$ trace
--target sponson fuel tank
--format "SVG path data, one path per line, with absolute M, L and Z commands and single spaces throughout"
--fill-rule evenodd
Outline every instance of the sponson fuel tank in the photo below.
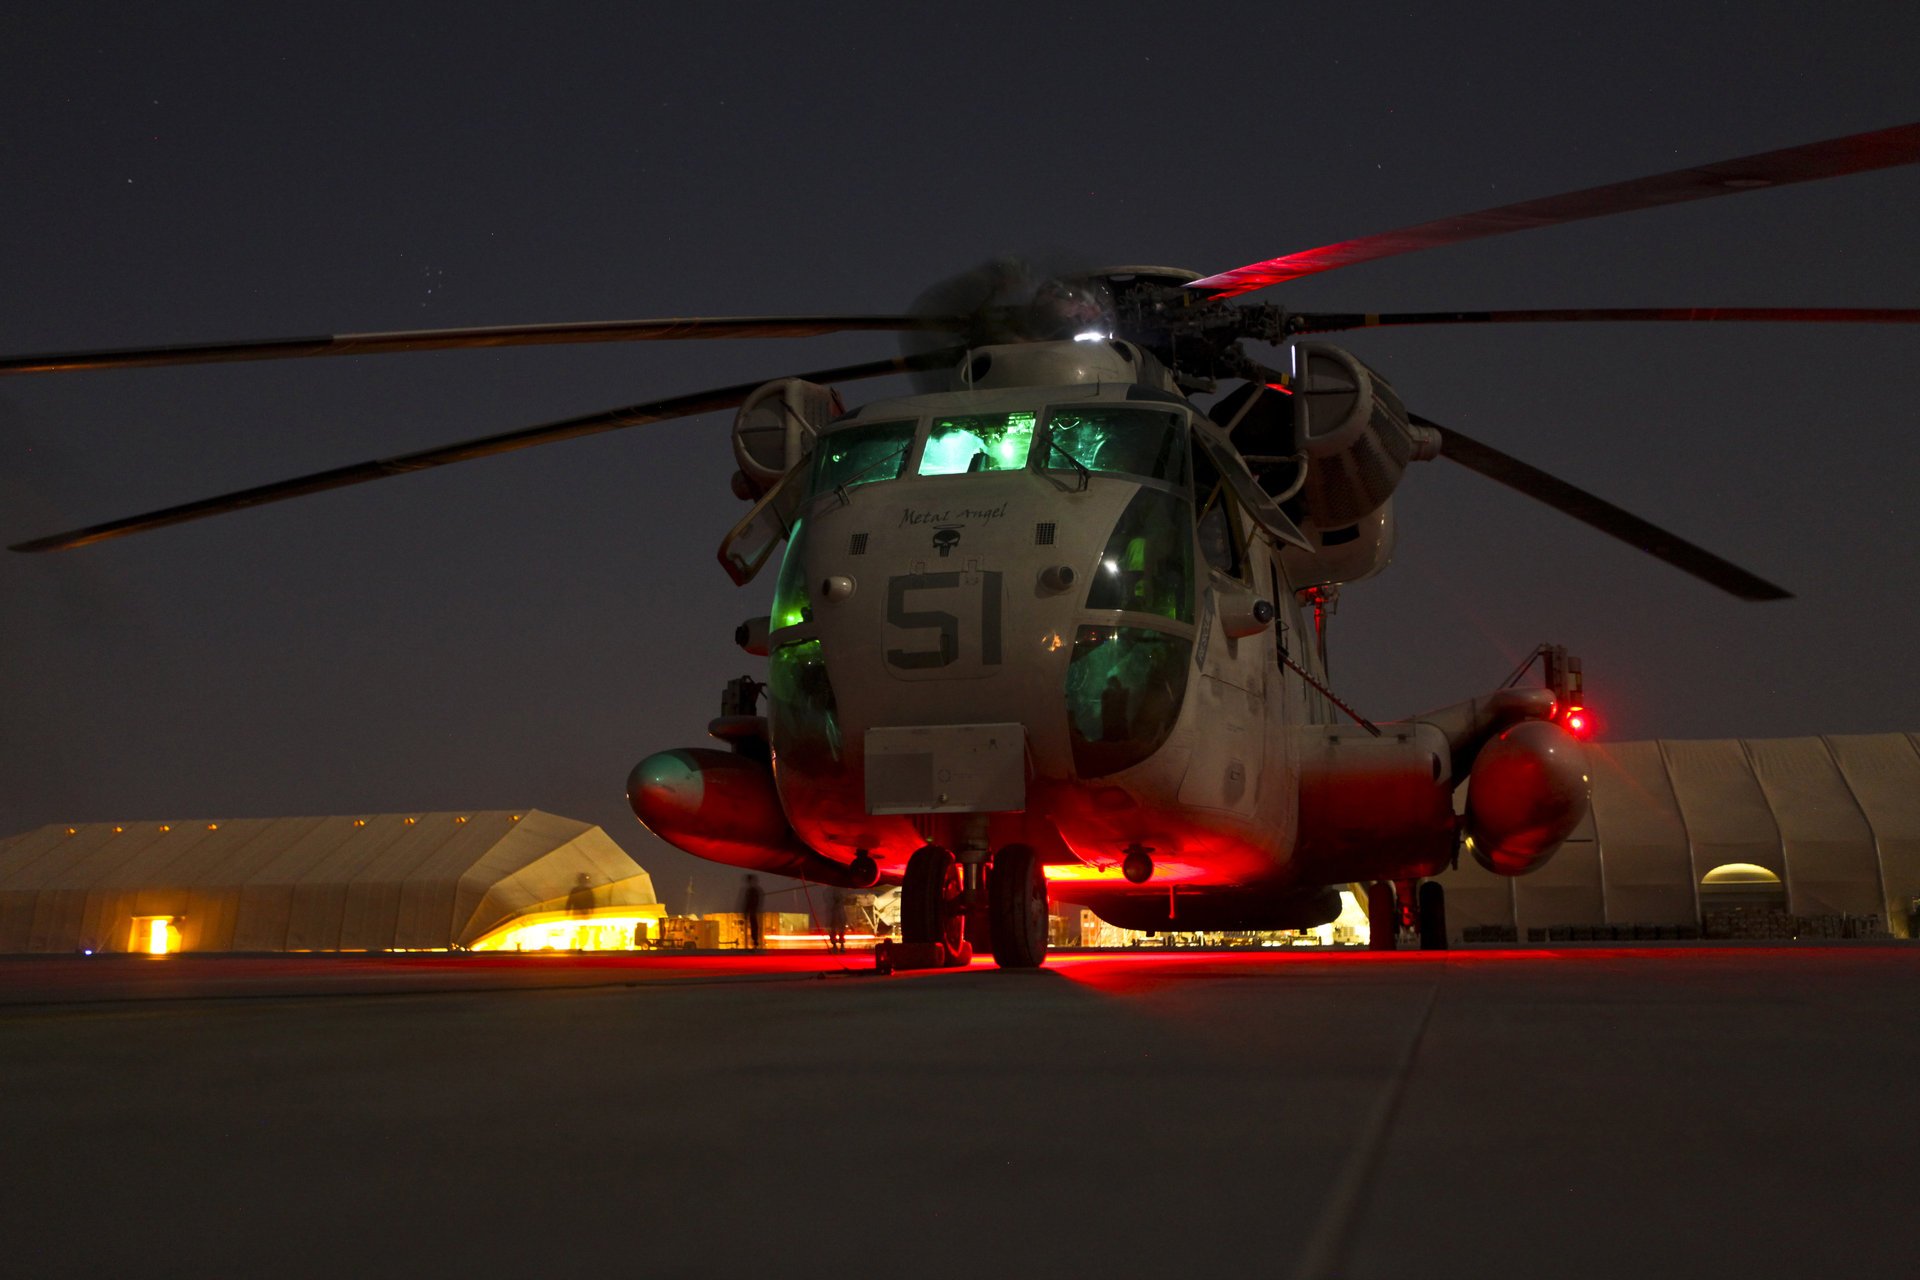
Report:
M 1507 729 L 1480 749 L 1469 776 L 1465 818 L 1468 847 L 1477 862 L 1500 875 L 1522 875 L 1541 867 L 1587 815 L 1589 804 L 1589 781 L 1584 751 L 1578 742 L 1555 722 L 1530 719 Z
M 838 887 L 865 888 L 875 883 L 877 870 L 871 860 L 849 866 L 827 858 L 800 844 L 780 804 L 771 770 L 764 762 L 746 755 L 706 748 L 684 748 L 655 753 L 634 766 L 627 783 L 628 802 L 643 825 L 669 844 L 700 857 L 761 872 L 789 876 Z

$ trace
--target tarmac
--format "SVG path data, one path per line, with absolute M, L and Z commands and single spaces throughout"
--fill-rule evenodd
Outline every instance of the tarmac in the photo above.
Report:
M 1038 973 L 971 969 L 878 977 L 862 956 L 121 957 L 0 959 L 0 1237 L 14 1275 L 267 1275 L 1008 1276 L 1532 1277 L 1913 1274 L 1920 1251 L 1920 945 L 1470 949 L 1444 953 L 1167 953 L 1058 955 Z

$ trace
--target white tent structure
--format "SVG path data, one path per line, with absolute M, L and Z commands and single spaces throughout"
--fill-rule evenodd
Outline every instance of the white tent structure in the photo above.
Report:
M 1525 877 L 1502 879 L 1466 860 L 1444 875 L 1450 931 L 1493 924 L 1518 930 L 1574 926 L 1697 925 L 1718 890 L 1776 882 L 1785 912 L 1804 917 L 1878 917 L 1896 937 L 1910 935 L 1910 912 L 1920 895 L 1920 737 L 1908 733 L 1780 739 L 1589 743 L 1592 791 L 1591 816 L 1545 867 Z
M 635 920 L 661 917 L 649 875 L 598 827 L 538 811 L 55 824 L 0 841 L 0 953 L 176 950 L 213 952 L 424 950 L 507 945 L 515 922 L 596 920 L 631 937 Z

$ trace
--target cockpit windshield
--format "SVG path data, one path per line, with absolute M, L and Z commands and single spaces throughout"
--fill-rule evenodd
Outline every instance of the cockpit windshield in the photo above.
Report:
M 815 450 L 810 492 L 821 493 L 861 484 L 894 480 L 901 474 L 914 439 L 917 423 L 912 420 L 856 424 L 832 431 L 820 438 Z
M 1005 413 L 934 418 L 917 474 L 930 476 L 1024 469 L 1026 463 L 1038 415 L 1028 410 Z
M 1046 468 L 1053 470 L 1074 470 L 1076 463 L 1087 471 L 1125 474 L 1184 486 L 1187 477 L 1184 415 L 1173 411 L 1132 406 L 1068 406 L 1051 410 L 1046 425 L 1048 439 Z

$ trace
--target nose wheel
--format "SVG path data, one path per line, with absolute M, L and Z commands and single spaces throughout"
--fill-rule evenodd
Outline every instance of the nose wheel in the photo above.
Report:
M 984 901 L 969 902 L 963 865 L 951 851 L 936 845 L 925 845 L 909 858 L 902 887 L 902 945 L 897 956 L 889 953 L 890 967 L 931 967 L 966 964 L 971 958 L 972 946 L 967 937 L 969 917 L 975 921 L 974 934 L 987 933 L 996 962 L 1003 968 L 1035 968 L 1045 961 L 1050 923 L 1046 882 L 1039 857 L 1026 844 L 1006 845 L 994 857 L 986 877 Z
M 949 849 L 929 844 L 916 851 L 908 861 L 902 885 L 901 910 L 902 941 L 909 946 L 942 945 L 947 964 L 965 964 L 971 957 L 971 949 L 965 938 L 965 906 L 961 865 Z
M 997 964 L 1003 968 L 1033 968 L 1043 964 L 1048 944 L 1049 918 L 1046 883 L 1039 858 L 1029 846 L 1017 844 L 1004 847 L 994 856 L 988 880 L 989 913 L 992 951 Z

